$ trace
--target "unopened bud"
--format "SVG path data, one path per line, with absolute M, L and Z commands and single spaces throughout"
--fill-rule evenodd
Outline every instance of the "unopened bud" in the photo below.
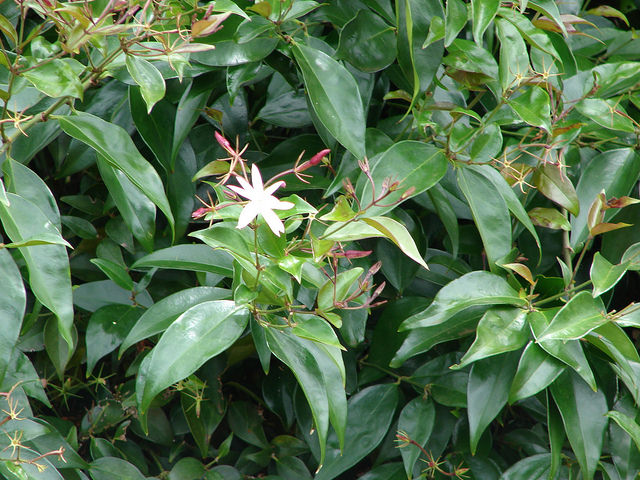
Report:
M 296 167 L 295 171 L 300 172 L 304 171 L 321 163 L 322 161 L 331 151 L 330 149 L 324 149 L 312 156 L 311 159 Z
M 218 132 L 216 130 L 215 135 L 215 137 L 219 145 L 225 150 L 229 153 L 233 153 L 233 150 L 229 141 L 223 136 Z
M 347 250 L 345 251 L 334 254 L 335 257 L 347 258 L 348 259 L 362 258 L 366 257 L 372 253 L 372 251 Z
M 343 187 L 348 195 L 355 197 L 356 193 L 355 194 L 355 189 L 352 184 L 349 178 L 344 178 L 342 184 L 343 182 Z
M 214 210 L 211 209 L 213 208 L 207 207 L 201 207 L 194 211 L 191 215 L 193 219 L 198 219 L 203 217 L 208 213 L 209 213 Z
M 413 187 L 408 188 L 405 192 L 404 191 L 400 198 L 403 200 L 409 197 L 415 192 L 416 188 L 412 186 Z

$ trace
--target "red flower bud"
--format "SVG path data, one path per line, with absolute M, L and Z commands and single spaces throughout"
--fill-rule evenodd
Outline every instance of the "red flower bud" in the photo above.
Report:
M 311 159 L 307 161 L 295 168 L 295 172 L 298 173 L 306 170 L 321 163 L 324 157 L 332 151 L 329 149 L 324 149 L 314 155 Z

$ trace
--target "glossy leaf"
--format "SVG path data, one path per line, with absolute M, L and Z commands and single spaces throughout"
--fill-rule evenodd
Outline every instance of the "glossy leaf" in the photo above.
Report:
M 518 354 L 510 353 L 478 361 L 473 366 L 470 373 L 467 391 L 469 428 L 470 432 L 470 446 L 472 454 L 475 454 L 480 438 L 489 424 L 506 404 L 512 379 L 516 371 Z
M 420 445 L 424 447 L 431 434 L 435 421 L 436 412 L 432 400 L 417 397 L 406 404 L 402 411 L 398 420 L 398 431 L 403 432 Z M 409 445 L 400 449 L 400 451 L 408 478 L 412 476 L 414 466 L 421 454 L 420 449 L 414 445 Z
M 622 106 L 613 100 L 608 100 L 592 98 L 582 100 L 576 104 L 576 110 L 586 117 L 600 125 L 608 129 L 633 133 L 635 129 L 633 122 L 628 115 Z
M 137 260 L 131 267 L 133 269 L 159 267 L 157 268 L 179 269 L 214 273 L 230 277 L 232 276 L 232 260 L 230 256 L 224 252 L 219 250 L 215 250 L 205 245 L 178 245 L 173 247 L 158 250 Z
M 123 480 L 144 480 L 145 476 L 132 464 L 120 458 L 106 456 L 94 460 L 90 465 L 89 471 L 93 480 L 114 480 L 118 479 Z
M 525 77 L 528 73 L 530 65 L 527 47 L 525 42 L 517 28 L 511 23 L 501 18 L 495 18 L 496 32 L 500 41 L 499 74 L 502 87 L 504 89 L 518 86 L 520 79 Z
M 588 211 L 596 196 L 604 189 L 607 198 L 627 196 L 640 175 L 640 163 L 634 150 L 626 148 L 605 151 L 597 155 L 589 161 L 580 177 L 576 190 L 580 204 L 580 213 L 571 219 L 571 245 L 574 249 L 588 237 Z M 610 209 L 605 214 L 605 221 L 608 222 L 620 210 Z
M 54 59 L 47 63 L 37 66 L 33 69 L 25 71 L 22 75 L 26 78 L 39 90 L 47 96 L 55 98 L 66 96 L 82 99 L 84 91 L 84 87 L 80 80 L 79 75 L 85 68 L 80 63 L 72 59 L 59 59 Z
M 561 214 L 558 210 L 552 208 L 536 207 L 527 212 L 533 224 L 539 226 L 552 229 L 561 229 L 570 232 L 571 226 L 567 218 Z
M 379 16 L 369 10 L 359 10 L 356 16 L 344 26 L 340 33 L 339 45 L 336 53 L 338 57 L 343 58 L 360 70 L 366 72 L 375 72 L 383 69 L 390 65 L 395 59 L 396 53 L 396 37 L 390 26 Z
M 347 426 L 345 436 L 345 445 L 343 453 L 338 447 L 338 443 L 333 435 L 329 437 L 327 455 L 323 464 L 315 477 L 315 480 L 331 480 L 354 465 L 372 451 L 381 442 L 389 427 L 393 418 L 398 400 L 399 394 L 397 386 L 392 384 L 382 384 L 366 388 L 350 398 L 348 408 Z M 360 421 L 365 416 L 371 420 L 367 422 Z
M 481 359 L 521 348 L 526 342 L 529 334 L 526 321 L 527 311 L 506 307 L 496 307 L 488 310 L 483 316 L 478 324 L 476 331 L 476 339 L 469 349 L 462 358 L 456 368 L 461 368 Z
M 26 306 L 26 293 L 18 267 L 7 250 L 0 249 L 0 275 L 3 280 L 3 286 L 0 290 L 0 328 L 3 333 L 0 337 L 0 384 L 10 364 L 14 347 L 18 340 Z
M 541 391 L 549 385 L 562 373 L 565 368 L 561 362 L 548 354 L 539 346 L 534 342 L 530 342 L 522 353 L 510 390 L 508 400 L 510 404 L 532 396 Z
M 550 106 L 550 98 L 546 91 L 539 87 L 532 87 L 519 96 L 509 100 L 508 104 L 521 119 L 528 124 L 537 127 L 544 128 L 547 132 L 551 132 Z
M 146 310 L 129 330 L 120 347 L 120 357 L 130 347 L 136 343 L 164 331 L 181 315 L 190 308 L 204 302 L 229 299 L 231 292 L 225 289 L 203 286 L 185 289 L 168 296 L 159 301 Z
M 425 310 L 408 318 L 401 326 L 400 331 L 422 327 L 437 325 L 444 322 L 455 314 L 470 307 L 480 305 L 505 305 L 524 306 L 526 302 L 503 278 L 491 273 L 482 271 L 474 271 L 450 282 L 439 291 L 431 305 Z
M 29 271 L 29 284 L 36 298 L 57 316 L 59 324 L 60 333 L 68 344 L 72 345 L 71 328 L 73 321 L 73 312 L 71 282 L 69 264 L 65 246 L 60 245 L 46 244 L 19 248 Z M 11 193 L 6 194 L 11 205 L 0 204 L 0 218 L 6 232 L 13 242 L 18 242 L 45 234 L 60 236 L 57 229 L 38 207 L 26 199 Z
M 493 184 L 483 176 L 470 169 L 462 168 L 457 171 L 458 184 L 468 202 L 472 212 L 474 221 L 480 233 L 487 257 L 492 267 L 500 259 L 508 254 L 511 249 L 512 240 L 509 210 L 503 198 L 497 193 Z
M 590 276 L 594 287 L 593 292 L 593 296 L 596 297 L 609 290 L 615 286 L 626 272 L 629 264 L 630 263 L 626 262 L 616 265 L 614 265 L 609 262 L 597 251 L 593 259 L 590 271 Z
M 374 206 L 366 210 L 366 216 L 381 215 L 391 210 L 404 201 L 427 190 L 439 182 L 446 172 L 448 167 L 448 162 L 443 152 L 431 145 L 414 141 L 402 141 L 394 144 L 382 154 L 371 169 L 370 175 L 374 183 L 374 187 L 364 173 L 360 175 L 356 188 L 359 200 L 368 204 L 383 193 L 385 184 L 396 184 L 393 191 L 388 194 L 381 203 L 388 206 Z
M 485 31 L 494 18 L 500 5 L 500 0 L 471 0 L 471 14 L 473 21 L 473 38 L 478 45 L 482 45 L 483 35 Z
M 602 302 L 594 298 L 589 292 L 583 291 L 574 296 L 552 319 L 550 323 L 546 329 L 536 336 L 538 341 L 553 340 L 576 340 L 581 338 L 594 329 L 607 322 Z
M 539 191 L 548 198 L 575 215 L 580 212 L 580 204 L 578 200 L 578 196 L 572 183 L 557 165 L 544 164 L 536 170 L 532 179 L 534 184 Z
M 444 46 L 447 47 L 453 42 L 467 22 L 467 6 L 462 0 L 447 0 L 445 10 L 445 25 Z
M 138 188 L 155 204 L 162 210 L 169 222 L 173 226 L 174 220 L 160 177 L 150 164 L 141 156 L 126 131 L 117 125 L 109 123 L 91 114 L 80 112 L 73 116 L 62 116 L 56 117 L 64 131 L 69 135 L 89 145 L 105 158 L 111 166 L 123 172 L 132 183 Z
M 316 49 L 301 44 L 297 44 L 292 47 L 294 55 L 303 75 L 306 88 L 310 98 L 312 107 L 322 123 L 335 138 L 357 158 L 362 159 L 365 155 L 365 148 L 364 143 L 365 131 L 364 112 L 357 84 L 350 73 L 342 66 L 326 54 Z
M 126 66 L 129 73 L 140 89 L 141 94 L 147 105 L 147 113 L 151 113 L 155 104 L 164 97 L 166 88 L 163 76 L 154 65 L 140 56 L 132 55 L 126 55 Z
M 570 340 L 566 341 L 558 340 L 543 340 L 536 343 L 546 351 L 546 352 L 572 368 L 595 390 L 597 388 L 595 379 L 579 340 Z M 548 327 L 548 321 L 544 314 L 539 312 L 531 312 L 528 317 L 529 324 L 533 333 L 536 338 Z
M 236 305 L 229 300 L 216 300 L 198 304 L 185 312 L 167 329 L 156 346 L 141 364 L 136 383 L 137 400 L 142 412 L 146 411 L 154 397 L 164 389 L 194 372 L 206 361 L 225 350 L 241 335 L 248 321 L 248 312 L 245 307 Z
M 568 371 L 551 386 L 553 397 L 560 411 L 570 444 L 575 454 L 585 479 L 593 479 L 601 453 L 605 432 L 608 422 L 606 415 L 608 410 L 605 395 L 600 391 L 592 391 L 580 377 Z
M 87 326 L 85 341 L 87 346 L 87 377 L 91 374 L 97 362 L 103 357 L 117 348 L 136 322 L 142 313 L 141 309 L 135 307 L 124 305 L 109 305 L 99 309 L 90 316 Z

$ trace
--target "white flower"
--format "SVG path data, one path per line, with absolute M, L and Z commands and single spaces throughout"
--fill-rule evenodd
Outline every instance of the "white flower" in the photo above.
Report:
M 278 236 L 285 231 L 283 223 L 273 210 L 287 210 L 294 207 L 294 203 L 279 200 L 272 195 L 277 189 L 284 185 L 284 181 L 279 181 L 270 186 L 265 189 L 263 183 L 261 175 L 256 165 L 252 164 L 251 179 L 253 185 L 249 184 L 243 177 L 236 177 L 241 186 L 227 185 L 232 190 L 243 197 L 249 200 L 239 216 L 237 228 L 244 228 L 255 218 L 260 214 L 264 219 L 274 234 Z

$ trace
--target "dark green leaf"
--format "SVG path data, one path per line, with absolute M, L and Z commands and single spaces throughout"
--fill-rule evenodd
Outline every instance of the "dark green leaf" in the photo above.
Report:
M 511 386 L 508 401 L 511 404 L 534 395 L 542 390 L 552 383 L 563 371 L 565 367 L 560 361 L 546 353 L 540 346 L 534 342 L 530 342 L 524 350 L 520 359 L 516 373 Z
M 588 386 L 579 376 L 569 371 L 564 374 L 552 384 L 551 389 L 554 399 L 561 413 L 568 439 L 580 465 L 584 480 L 593 479 L 601 454 L 605 431 L 608 423 L 606 416 L 608 410 L 606 399 L 602 391 L 593 391 Z
M 213 249 L 205 245 L 177 245 L 177 246 L 161 249 L 139 259 L 131 267 L 132 269 L 156 267 L 161 268 L 189 270 L 214 273 L 230 277 L 232 276 L 232 260 L 229 254 L 222 251 Z
M 478 305 L 497 305 L 504 304 L 518 306 L 526 306 L 526 300 L 520 298 L 518 294 L 503 278 L 491 273 L 482 271 L 476 271 L 467 274 L 449 283 L 439 291 L 431 305 L 424 311 L 409 317 L 401 326 L 400 331 L 405 330 L 436 325 L 445 322 L 455 314 L 467 308 Z
M 324 53 L 316 49 L 300 44 L 295 44 L 292 48 L 294 55 L 303 74 L 305 85 L 309 95 L 313 109 L 322 123 L 336 139 L 358 159 L 362 159 L 365 155 L 364 139 L 365 135 L 365 121 L 362 103 L 357 84 L 350 73 L 340 64 Z
M 424 447 L 431 434 L 434 425 L 436 412 L 432 400 L 420 397 L 416 397 L 403 408 L 398 421 L 398 432 L 404 432 L 410 438 L 420 445 Z M 407 475 L 407 477 L 411 477 L 416 462 L 421 454 L 420 449 L 414 445 L 408 445 L 400 450 Z
M 575 215 L 580 212 L 581 207 L 578 201 L 578 197 L 571 181 L 563 173 L 561 169 L 557 166 L 546 163 L 536 170 L 532 179 L 534 184 L 539 191 L 548 198 Z
M 13 349 L 18 339 L 26 307 L 26 294 L 20 273 L 13 259 L 7 250 L 0 249 L 0 276 L 2 279 L 2 287 L 0 290 L 0 328 L 2 332 L 0 336 L 0 385 L 11 362 Z
M 340 33 L 340 40 L 336 55 L 347 60 L 358 69 L 365 72 L 375 72 L 383 69 L 390 65 L 395 59 L 396 53 L 396 37 L 392 28 L 379 16 L 369 10 L 359 10 L 357 15 L 344 26 Z
M 467 390 L 468 412 L 470 436 L 470 446 L 472 454 L 475 454 L 480 438 L 486 428 L 497 415 L 506 403 L 508 398 L 509 390 L 513 377 L 516 372 L 518 353 L 511 353 L 489 358 L 476 362 L 471 369 Z
M 626 272 L 629 264 L 630 263 L 626 262 L 616 265 L 614 265 L 609 262 L 597 251 L 593 258 L 593 259 L 590 271 L 591 280 L 594 287 L 593 292 L 593 296 L 596 297 L 609 290 L 615 286 Z

